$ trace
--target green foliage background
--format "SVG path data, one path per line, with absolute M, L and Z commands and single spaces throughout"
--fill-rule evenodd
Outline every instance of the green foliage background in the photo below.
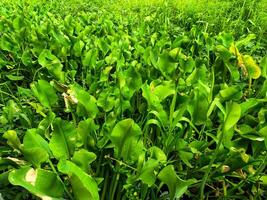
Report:
M 237 0 L 197 0 L 134 1 L 65 0 L 27 0 L 13 1 L 1 0 L 0 6 L 0 199 L 76 199 L 80 200 L 131 199 L 266 199 L 267 97 L 267 0 Z

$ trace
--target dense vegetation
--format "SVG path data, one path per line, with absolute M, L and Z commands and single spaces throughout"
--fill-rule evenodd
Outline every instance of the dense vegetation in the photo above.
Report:
M 1 0 L 0 6 L 0 200 L 41 199 L 45 200 L 52 199 L 102 200 L 139 199 L 267 199 L 267 176 L 266 172 L 267 156 L 267 0 L 218 0 L 214 1 L 200 0 L 133 1 L 67 0 L 25 0 L 15 1 Z

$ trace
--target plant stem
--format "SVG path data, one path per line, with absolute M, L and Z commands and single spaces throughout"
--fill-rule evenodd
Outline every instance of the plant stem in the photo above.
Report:
M 113 186 L 112 189 L 113 187 L 111 195 L 111 200 L 113 200 L 115 195 L 115 193 L 117 189 L 118 182 L 120 177 L 120 175 L 118 172 L 115 177 L 115 181 L 113 185 L 111 186 Z
M 200 200 L 204 200 L 204 192 L 205 186 L 211 170 L 213 164 L 218 154 L 220 146 L 221 146 L 224 133 L 224 131 L 222 131 L 221 135 L 220 135 L 218 143 L 216 147 L 215 152 L 210 162 L 207 170 L 203 177 L 202 182 L 200 188 Z
M 105 181 L 103 191 L 101 195 L 101 200 L 104 200 L 105 199 L 106 189 L 107 191 L 107 186 L 109 178 L 109 170 L 107 170 L 105 177 Z
M 61 183 L 63 186 L 63 188 L 67 195 L 71 200 L 75 200 L 74 199 L 72 196 L 69 192 L 66 186 L 60 177 L 53 164 L 49 158 L 48 162 L 52 170 L 56 175 L 58 179 Z

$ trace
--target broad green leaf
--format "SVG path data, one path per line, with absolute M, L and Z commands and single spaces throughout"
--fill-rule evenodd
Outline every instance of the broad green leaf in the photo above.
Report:
M 155 95 L 153 91 L 154 91 L 155 87 L 153 81 L 150 85 L 150 86 L 145 83 L 142 87 L 142 95 L 146 100 L 148 104 L 149 109 L 152 110 L 151 112 L 155 113 L 153 114 L 157 113 L 156 115 L 159 121 L 161 121 L 162 124 L 165 124 L 167 121 L 167 114 L 163 108 L 163 107 L 160 102 L 159 97 Z
M 235 45 L 238 47 L 236 48 L 239 48 L 243 46 L 247 46 L 251 41 L 252 40 L 256 39 L 256 35 L 254 34 L 248 34 L 246 37 L 236 42 L 235 41 Z
M 73 155 L 75 148 L 77 134 L 74 125 L 67 121 L 65 121 L 59 118 L 56 118 L 53 123 L 53 131 L 51 134 L 52 136 L 49 143 L 49 146 L 54 156 L 58 159 L 62 158 L 67 159 L 68 159 Z
M 139 178 L 142 182 L 146 184 L 150 187 L 154 184 L 156 180 L 156 176 L 155 171 L 157 167 L 158 169 L 159 165 L 159 161 L 158 161 L 154 159 L 148 159 L 150 160 L 146 161 L 140 172 Z
M 61 160 L 58 164 L 58 170 L 63 173 L 68 175 L 69 177 L 70 182 L 72 186 L 73 194 L 74 192 L 75 199 L 80 200 L 99 200 L 98 187 L 96 182 L 91 176 L 86 173 L 79 167 L 72 162 L 70 161 L 65 160 Z
M 192 57 L 188 57 L 188 58 L 184 60 L 180 60 L 180 64 L 182 69 L 183 69 L 184 72 L 190 73 L 195 69 L 196 65 L 196 64 L 193 58 Z
M 63 187 L 62 185 L 57 178 L 56 174 L 50 171 L 49 171 L 42 169 L 35 169 L 28 167 L 22 167 L 22 168 L 15 170 L 11 171 L 9 174 L 9 180 L 11 184 L 16 185 L 23 187 L 33 194 L 43 199 L 45 199 L 45 197 L 50 198 L 59 198 L 63 197 Z
M 95 118 L 99 111 L 96 104 L 96 99 L 87 92 L 80 86 L 77 84 L 75 84 L 70 86 L 70 90 L 67 92 L 76 99 L 77 99 L 78 104 L 77 107 L 77 115 L 83 117 L 88 117 Z
M 167 78 L 170 76 L 172 76 L 177 66 L 176 63 L 173 62 L 168 54 L 169 53 L 164 53 L 160 55 L 156 65 L 163 75 Z
M 224 131 L 226 132 L 232 128 L 239 120 L 241 115 L 241 106 L 238 104 L 234 102 L 227 104 L 226 109 L 226 114 L 224 122 Z
M 230 86 L 232 87 L 227 87 L 224 89 L 220 90 L 220 92 L 219 93 L 222 101 L 233 100 L 235 99 L 238 100 L 242 97 L 242 92 L 240 87 L 238 86 Z
M 262 175 L 264 176 L 261 176 L 260 181 L 263 183 L 261 184 L 267 185 L 267 175 Z
M 107 42 L 104 38 L 100 38 L 97 42 L 99 42 L 97 44 L 98 46 L 101 50 L 104 56 L 106 55 L 109 50 L 109 46 Z
M 194 69 L 194 71 L 188 76 L 186 80 L 186 84 L 189 86 L 195 84 L 200 80 L 204 82 L 205 82 L 206 77 L 207 73 L 207 70 L 205 65 L 201 65 L 200 67 Z
M 149 147 L 148 151 L 150 155 L 150 157 L 160 162 L 164 162 L 167 161 L 167 157 L 163 151 L 159 148 L 156 146 L 154 146 L 150 148 Z
M 253 108 L 255 108 L 260 102 L 259 100 L 254 98 L 252 98 L 248 99 L 249 100 L 243 102 L 240 104 L 241 108 L 241 115 L 242 117 L 246 114 L 253 110 Z
M 238 127 L 240 128 L 236 130 L 241 136 L 250 140 L 259 141 L 264 141 L 264 137 L 263 137 L 254 129 L 248 125 L 244 124 L 242 124 Z
M 0 182 L 1 188 L 3 188 L 8 187 L 10 183 L 9 184 L 8 177 L 10 172 L 8 171 L 4 172 L 1 172 L 0 177 Z M 0 167 L 2 163 L 1 164 L 1 159 L 0 162 Z M 1 198 L 1 197 L 0 195 L 0 198 L 1 200 L 4 200 L 2 199 Z M 1 167 L 0 170 L 2 170 Z
M 117 123 L 113 129 L 109 137 L 112 142 L 115 146 L 115 152 L 118 157 L 122 157 L 124 161 L 135 161 L 138 159 L 138 155 L 142 153 L 144 146 L 141 138 L 142 132 L 139 126 L 131 119 L 126 119 Z
M 195 179 L 183 180 L 175 173 L 174 167 L 173 165 L 169 165 L 162 169 L 158 175 L 159 180 L 166 184 L 167 184 L 170 194 L 170 199 L 172 200 L 180 198 L 187 190 L 189 186 L 195 183 L 196 183 L 196 181 Z
M 130 91 L 130 96 L 132 96 L 134 92 L 135 92 L 140 89 L 140 88 L 142 84 L 142 78 L 140 74 L 138 72 L 134 67 L 129 67 L 124 73 L 125 82 Z
M 10 52 L 14 51 L 15 49 L 14 50 L 15 44 L 14 45 L 15 40 L 14 42 L 11 37 L 5 33 L 2 36 L 1 34 L 0 43 L 0 49 Z
M 267 148 L 267 126 L 262 127 L 259 131 L 259 134 L 264 137 L 264 139 L 266 150 Z
M 190 162 L 190 161 L 193 157 L 193 153 L 192 153 L 190 148 L 189 147 L 188 143 L 184 140 L 183 139 L 179 139 L 177 142 L 176 147 L 177 152 L 178 150 L 178 154 L 180 158 L 188 167 L 193 168 L 193 167 Z
M 81 56 L 83 48 L 85 45 L 83 41 L 81 40 L 77 40 L 79 41 L 75 42 L 74 47 L 73 45 L 74 55 L 78 57 Z
M 267 79 L 267 56 L 266 56 L 263 58 L 262 59 L 260 63 L 260 66 L 262 70 L 262 74 L 261 75 L 265 78 Z
M 41 66 L 45 68 L 47 68 L 47 70 L 59 80 L 62 82 L 66 81 L 65 80 L 65 75 L 63 71 L 62 70 L 63 66 L 58 58 L 54 55 L 53 55 L 51 51 L 47 49 L 44 49 L 41 53 L 38 58 L 38 61 Z
M 88 171 L 90 163 L 91 164 L 95 159 L 96 161 L 96 154 L 95 154 L 84 149 L 80 149 L 79 151 L 75 151 L 73 156 L 72 161 L 73 162 L 82 169 L 86 172 Z
M 181 62 L 188 60 L 188 57 L 183 53 L 181 48 L 175 48 L 173 49 L 168 53 L 171 58 L 177 62 L 179 61 L 183 61 Z
M 163 82 L 154 88 L 152 92 L 158 97 L 160 101 L 162 101 L 169 96 L 174 94 L 175 92 L 175 85 L 173 81 L 165 81 Z
M 47 81 L 43 80 L 38 80 L 38 83 L 33 83 L 31 84 L 31 88 L 33 92 L 33 93 L 38 99 L 42 105 L 48 108 L 50 108 L 57 103 L 58 99 L 57 95 L 54 89 Z
M 217 39 L 218 39 L 218 41 L 222 43 L 225 47 L 229 47 L 234 41 L 234 38 L 232 34 L 230 33 L 229 33 L 224 32 L 220 33 Z
M 12 100 L 8 100 L 7 104 L 3 109 L 3 114 L 7 120 L 11 123 L 16 116 L 17 118 L 18 113 L 22 112 L 21 111 L 21 110 L 18 106 L 14 101 L 15 100 L 10 99 Z
M 92 69 L 96 67 L 96 63 L 98 54 L 98 51 L 94 49 L 90 49 L 89 51 L 85 53 L 82 59 L 82 63 L 85 68 L 89 67 L 87 68 L 91 69 L 92 67 Z
M 23 152 L 26 159 L 31 162 L 36 166 L 40 166 L 40 164 L 48 160 L 49 157 L 52 157 L 52 153 L 50 149 L 47 141 L 41 137 L 38 133 L 38 129 L 28 129 L 24 137 L 23 142 Z
M 85 120 L 79 122 L 77 130 L 77 141 L 76 145 L 80 147 L 80 146 L 84 146 L 87 147 L 90 139 L 91 139 L 92 135 L 91 134 L 95 131 L 96 131 L 98 127 L 97 126 L 92 118 L 89 118 Z
M 42 163 L 47 162 L 49 158 L 47 153 L 42 149 L 40 148 L 35 148 L 37 147 L 23 150 L 23 154 L 25 158 L 25 160 L 26 160 L 32 164 L 32 165 L 36 167 L 40 167 Z
M 23 149 L 37 148 L 41 148 L 42 149 L 50 156 L 52 156 L 52 153 L 49 147 L 49 145 L 47 141 L 39 135 L 38 131 L 40 130 L 38 129 L 28 129 L 24 137 L 23 142 Z
M 51 112 L 49 112 L 44 119 L 39 122 L 38 126 L 38 130 L 41 135 L 45 135 L 45 132 L 46 134 L 49 130 L 49 128 L 52 124 L 56 116 L 55 113 Z
M 207 114 L 209 107 L 208 97 L 208 93 L 200 87 L 201 88 L 197 88 L 194 92 L 195 93 L 194 98 L 192 102 L 193 109 L 192 118 L 193 122 L 197 125 L 200 125 L 205 123 L 207 119 Z
M 110 90 L 103 90 L 100 94 L 97 100 L 97 106 L 101 107 L 105 112 L 108 112 L 112 110 L 114 106 L 115 98 L 110 92 Z
M 224 62 L 228 62 L 232 55 L 228 49 L 222 45 L 217 45 L 215 48 L 215 53 L 217 53 L 219 57 L 221 57 Z
M 10 130 L 6 131 L 3 135 L 3 138 L 7 139 L 7 144 L 13 148 L 19 150 L 21 149 L 21 144 L 19 139 L 15 130 Z
M 32 63 L 32 57 L 29 49 L 28 49 L 24 50 L 24 51 L 21 57 L 21 59 L 22 63 L 26 66 L 30 66 Z
M 23 18 L 21 16 L 17 16 L 13 21 L 13 25 L 14 29 L 18 31 L 22 28 L 23 28 L 24 24 Z

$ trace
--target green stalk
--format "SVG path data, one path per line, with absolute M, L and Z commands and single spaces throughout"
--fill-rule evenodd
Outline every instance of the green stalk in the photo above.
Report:
M 63 186 L 63 188 L 67 195 L 71 200 L 75 200 L 74 199 L 72 196 L 69 192 L 66 186 L 60 177 L 53 164 L 49 158 L 48 162 L 52 170 L 56 175 L 58 179 L 61 183 Z
M 112 191 L 111 196 L 111 200 L 114 200 L 115 193 L 117 189 L 118 182 L 120 177 L 120 175 L 118 172 L 115 177 L 115 182 L 114 182 Z
M 216 159 L 217 155 L 218 155 L 220 146 L 221 146 L 224 133 L 224 131 L 222 131 L 221 135 L 220 135 L 218 143 L 216 147 L 215 152 L 208 166 L 208 168 L 202 180 L 200 188 L 200 200 L 204 200 L 204 192 L 205 186 L 211 170 L 213 164 Z
M 105 177 L 105 181 L 103 191 L 101 195 L 101 200 L 104 200 L 105 199 L 105 195 L 107 190 L 107 186 L 109 178 L 108 179 L 109 175 L 109 170 L 107 170 Z

